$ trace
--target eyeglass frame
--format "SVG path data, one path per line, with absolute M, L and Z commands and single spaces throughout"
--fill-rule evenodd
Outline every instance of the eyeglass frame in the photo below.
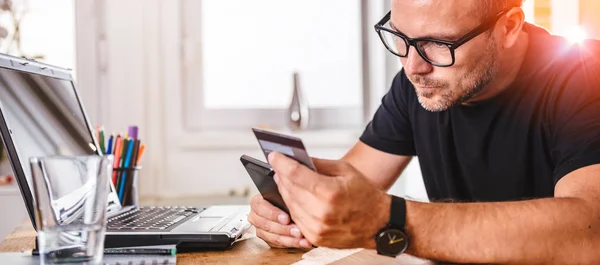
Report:
M 449 67 L 455 64 L 455 50 L 466 43 L 495 26 L 500 18 L 513 8 L 508 8 L 499 13 L 495 16 L 461 37 L 456 41 L 447 41 L 430 38 L 410 38 L 401 33 L 385 27 L 383 25 L 389 21 L 391 17 L 391 11 L 388 12 L 374 27 L 382 42 L 388 51 L 397 56 L 403 58 L 407 57 L 411 46 L 413 46 L 420 56 L 422 58 L 428 63 L 437 67 Z M 441 64 L 433 62 L 426 57 L 416 43 L 424 41 L 445 45 L 449 48 L 451 55 L 453 61 L 449 64 Z M 382 30 L 392 34 L 403 39 L 406 46 L 406 55 L 402 56 L 392 50 L 385 41 L 381 32 Z

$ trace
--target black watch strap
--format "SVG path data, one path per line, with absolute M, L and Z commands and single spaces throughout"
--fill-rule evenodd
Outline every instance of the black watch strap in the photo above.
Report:
M 390 214 L 390 218 L 386 226 L 381 229 L 375 237 L 377 253 L 385 256 L 395 257 L 407 250 L 409 243 L 409 239 L 405 230 L 406 226 L 406 200 L 400 197 L 391 195 Z
M 388 226 L 400 229 L 405 232 L 406 222 L 406 202 L 404 198 L 392 195 L 391 196 L 390 218 Z

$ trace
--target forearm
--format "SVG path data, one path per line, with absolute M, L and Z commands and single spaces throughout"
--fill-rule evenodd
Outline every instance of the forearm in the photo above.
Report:
M 600 262 L 597 253 L 600 253 L 600 223 L 598 212 L 584 200 L 573 198 L 549 198 L 529 201 L 494 203 L 429 203 L 407 202 L 407 229 L 411 242 L 408 253 L 421 257 L 434 260 L 464 263 L 540 264 L 587 264 Z
M 387 172 L 380 172 L 381 168 L 372 167 L 360 160 L 353 157 L 347 158 L 349 157 L 345 157 L 341 159 L 341 161 L 347 162 L 363 174 L 369 181 L 382 190 L 386 191 L 389 190 L 398 177 L 398 175 L 395 176 Z
M 409 163 L 413 157 L 407 156 L 401 156 L 388 154 L 370 147 L 359 141 L 348 153 L 343 156 L 340 160 L 347 162 L 359 171 L 374 184 L 381 189 L 387 191 L 392 186 Z

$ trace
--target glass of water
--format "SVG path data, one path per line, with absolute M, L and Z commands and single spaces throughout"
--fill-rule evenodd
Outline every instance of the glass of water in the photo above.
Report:
M 109 181 L 112 170 L 113 156 L 77 156 L 73 157 L 54 156 L 50 157 L 36 157 L 30 159 L 35 201 L 35 217 L 38 237 L 37 241 L 41 264 L 98 264 L 102 263 L 107 218 L 106 214 L 109 189 Z

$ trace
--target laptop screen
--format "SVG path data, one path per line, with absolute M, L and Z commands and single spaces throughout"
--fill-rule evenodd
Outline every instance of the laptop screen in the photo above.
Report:
M 74 156 L 98 154 L 92 132 L 74 87 L 69 75 L 63 71 L 62 74 L 68 78 L 58 78 L 44 74 L 40 74 L 6 68 L 0 68 L 0 103 L 2 117 L 4 121 L 1 125 L 2 135 L 7 145 L 7 151 L 32 221 L 33 221 L 33 188 L 29 161 L 30 157 L 43 156 Z M 72 182 L 67 179 L 54 180 L 55 196 L 60 198 L 73 189 Z M 51 71 L 55 73 L 63 70 L 57 69 Z
M 96 149 L 92 137 L 86 125 L 87 123 L 81 111 L 71 81 L 9 69 L 0 69 L 0 100 L 5 120 L 12 132 L 11 136 L 29 184 L 31 184 L 29 158 L 37 156 L 47 156 L 60 155 L 71 156 L 96 154 Z

